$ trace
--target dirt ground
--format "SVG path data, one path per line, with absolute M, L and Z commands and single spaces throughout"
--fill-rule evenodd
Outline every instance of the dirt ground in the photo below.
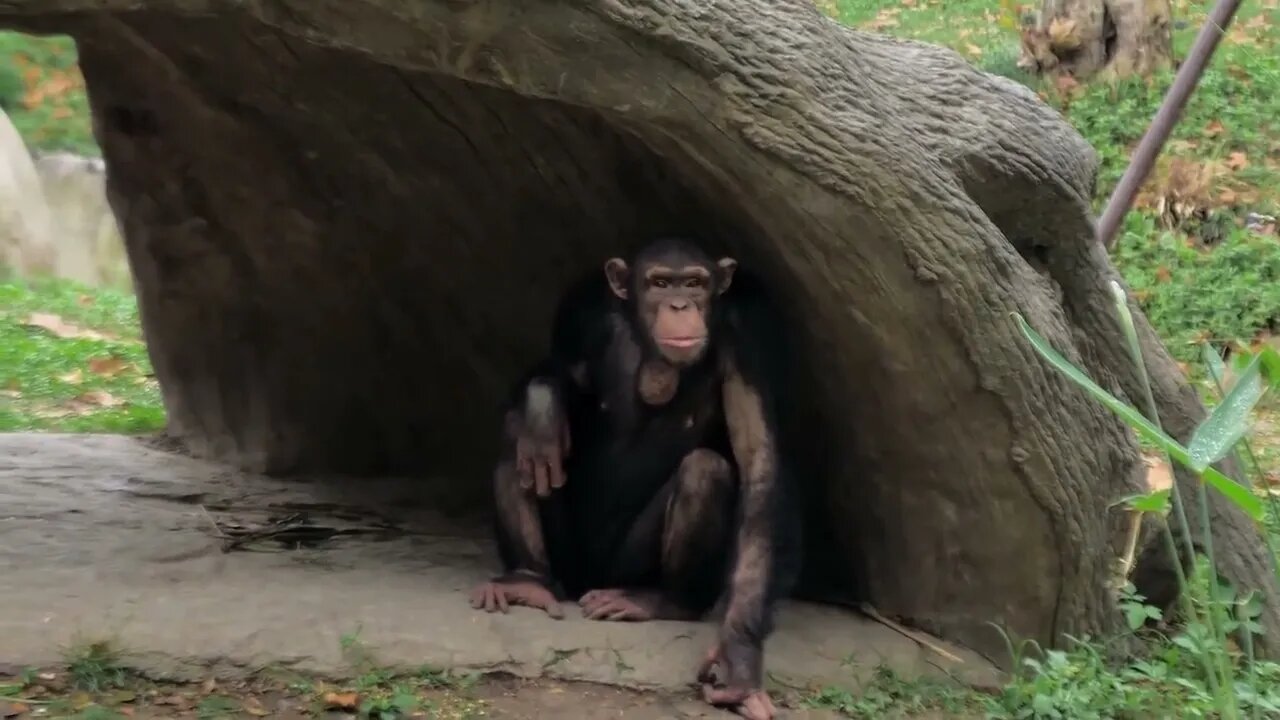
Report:
M 0 665 L 14 668 L 65 666 L 69 652 L 88 643 L 108 643 L 121 653 L 120 663 L 151 678 L 188 682 L 242 682 L 267 667 L 313 677 L 353 677 L 349 649 L 359 645 L 384 668 L 444 667 L 456 673 L 505 674 L 508 680 L 483 680 L 469 689 L 485 701 L 486 717 L 640 718 L 716 716 L 691 693 L 692 672 L 714 635 L 709 624 L 662 622 L 636 624 L 587 622 L 570 606 L 563 621 L 519 607 L 507 615 L 474 612 L 464 592 L 496 567 L 484 521 L 450 509 L 443 481 L 393 479 L 309 478 L 305 482 L 252 475 L 174 454 L 122 436 L 0 434 L 0 571 L 6 590 L 0 621 Z M 877 622 L 839 608 L 796 602 L 783 606 L 767 651 L 767 672 L 784 687 L 841 686 L 855 689 L 883 665 L 904 678 L 949 676 L 986 686 L 995 683 L 991 665 L 970 652 L 938 642 L 962 661 L 951 661 Z M 166 705 L 161 714 L 140 717 L 179 717 Z M 617 687 L 649 691 L 640 696 Z
M 385 689 L 371 692 L 354 691 L 350 682 L 260 676 L 248 680 L 179 684 L 158 684 L 131 678 L 119 688 L 93 693 L 70 689 L 66 671 L 51 670 L 36 673 L 38 679 L 13 700 L 0 699 L 0 718 L 132 718 L 138 720 L 240 718 L 270 717 L 280 720 L 344 720 L 348 718 L 379 717 L 378 710 L 368 710 L 365 703 L 383 701 L 385 717 L 429 718 L 441 720 L 477 720 L 484 717 L 501 720 L 539 720 L 546 717 L 567 720 L 656 720 L 692 718 L 732 718 L 736 716 L 701 703 L 693 693 L 648 692 L 591 683 L 490 676 L 468 687 L 418 691 L 410 702 Z M 789 711 L 788 718 L 834 718 L 839 716 L 826 709 L 795 708 Z M 18 676 L 0 676 L 0 685 L 23 682 Z

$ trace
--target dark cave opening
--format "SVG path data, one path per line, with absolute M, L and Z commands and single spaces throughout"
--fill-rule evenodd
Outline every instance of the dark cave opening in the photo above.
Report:
M 428 475 L 458 478 L 451 502 L 463 510 L 485 507 L 498 434 L 498 403 L 516 376 L 545 350 L 554 303 L 572 280 L 657 235 L 678 234 L 698 239 L 713 253 L 731 254 L 768 281 L 792 323 L 798 365 L 783 410 L 782 432 L 805 495 L 807 562 L 803 586 L 812 595 L 855 597 L 862 584 L 855 552 L 836 541 L 832 523 L 874 514 L 870 508 L 841 508 L 830 489 L 855 474 L 837 465 L 821 402 L 827 380 L 804 367 L 814 345 L 804 322 L 807 289 L 791 276 L 731 182 L 659 128 L 632 126 L 625 119 L 446 77 L 396 69 L 226 19 L 183 19 L 133 13 L 126 24 L 150 43 L 123 50 L 111 35 L 88 33 L 77 38 L 92 102 L 107 118 L 146 117 L 151 133 L 130 132 L 131 123 L 101 122 L 96 129 L 109 171 L 109 194 L 125 235 L 145 331 L 169 416 L 168 434 L 193 454 L 275 474 Z M 193 34 L 228 51 L 215 56 L 187 41 Z

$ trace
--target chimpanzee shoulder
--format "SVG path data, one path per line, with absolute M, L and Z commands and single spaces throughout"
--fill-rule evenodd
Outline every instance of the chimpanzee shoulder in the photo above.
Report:
M 777 394 L 785 382 L 790 368 L 788 339 L 783 331 L 784 325 L 783 315 L 769 286 L 756 274 L 744 268 L 739 268 L 730 287 L 721 299 L 723 304 L 721 341 L 727 344 L 727 355 L 732 358 L 736 368 L 769 405 L 776 402 Z

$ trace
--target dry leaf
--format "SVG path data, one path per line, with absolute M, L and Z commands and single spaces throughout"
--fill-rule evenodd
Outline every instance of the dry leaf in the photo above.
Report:
M 1222 123 L 1217 120 L 1212 120 L 1204 129 L 1204 133 L 1211 137 L 1215 137 L 1222 133 L 1225 129 Z
M 70 384 L 80 384 L 83 380 L 83 376 L 81 370 L 77 368 L 68 373 L 57 376 L 60 381 Z
M 1080 83 L 1071 75 L 1062 74 L 1054 78 L 1054 84 L 1059 94 L 1067 96 L 1080 87 Z
M 216 678 L 210 676 L 202 685 L 202 691 L 206 694 L 212 694 L 218 688 Z
M 358 707 L 359 698 L 358 694 L 354 692 L 337 693 L 335 692 L 328 692 L 323 695 L 322 700 L 327 708 L 333 708 L 350 711 L 354 710 Z
M 1172 279 L 1171 271 L 1166 266 L 1159 266 L 1156 270 L 1156 276 L 1157 282 L 1163 283 L 1168 282 Z
M 249 696 L 243 700 L 242 707 L 244 711 L 251 715 L 259 717 L 264 717 L 270 715 L 270 711 L 265 708 L 257 698 L 253 696 Z
M 77 299 L 78 304 L 83 307 L 88 307 L 92 306 L 94 302 L 94 298 L 90 295 L 86 294 L 81 294 Z
M 106 338 L 101 334 L 90 330 L 86 330 L 65 321 L 58 315 L 46 313 L 32 313 L 24 324 L 31 327 L 36 327 L 46 330 L 58 337 L 66 339 L 80 338 L 91 339 L 102 339 Z
M 31 710 L 28 705 L 16 702 L 10 703 L 0 703 L 0 718 L 9 718 L 16 717 Z
M 978 46 L 971 43 L 966 43 L 965 48 L 969 54 L 977 56 L 981 56 L 983 53 L 982 49 Z
M 113 355 L 108 357 L 103 357 L 91 358 L 88 362 L 88 366 L 91 372 L 96 374 L 110 377 L 118 374 L 127 367 L 127 363 L 118 356 Z
M 1163 459 L 1152 456 L 1144 455 L 1143 460 L 1147 467 L 1146 479 L 1149 488 L 1153 491 L 1167 489 L 1172 486 L 1172 469 Z
M 118 690 L 110 694 L 110 701 L 114 703 L 126 703 L 133 702 L 137 696 L 137 692 L 130 690 L 125 689 L 121 690 Z
M 1229 168 L 1235 171 L 1241 170 L 1248 166 L 1248 160 L 1247 155 L 1243 152 L 1237 151 L 1229 154 L 1226 164 Z
M 1076 30 L 1076 22 L 1070 18 L 1058 17 L 1051 20 L 1047 29 L 1051 45 L 1056 50 L 1070 50 L 1080 47 L 1080 40 Z
M 126 717 L 134 717 L 135 713 L 135 707 L 126 705 L 115 708 L 116 712 Z
M 1219 195 L 1219 201 L 1226 205 L 1231 205 L 1235 204 L 1238 198 L 1236 192 L 1230 189 L 1223 189 Z
M 105 407 L 114 407 L 122 404 L 125 402 L 103 390 L 94 390 L 83 393 L 75 398 L 75 401 L 83 403 Z

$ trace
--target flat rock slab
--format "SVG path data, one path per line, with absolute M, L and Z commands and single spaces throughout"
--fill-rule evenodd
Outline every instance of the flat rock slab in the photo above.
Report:
M 484 520 L 453 509 L 448 483 L 440 480 L 339 478 L 277 479 L 251 474 L 161 450 L 139 440 L 120 436 L 0 434 L 0 569 L 5 592 L 0 621 L 0 663 L 33 665 L 59 662 L 63 648 L 80 641 L 110 640 L 129 654 L 129 663 L 152 675 L 185 678 L 278 665 L 337 677 L 351 673 L 342 653 L 343 640 L 354 637 L 385 666 L 434 666 L 606 683 L 657 690 L 687 690 L 699 658 L 715 635 L 710 624 L 665 622 L 622 624 L 586 621 L 569 605 L 563 621 L 520 607 L 505 615 L 472 611 L 465 592 L 497 567 Z M 855 687 L 882 663 L 907 676 L 950 674 L 979 683 L 993 682 L 991 666 L 973 653 L 940 643 L 965 661 L 955 664 L 880 624 L 843 609 L 796 602 L 785 605 L 768 648 L 768 671 L 788 684 L 820 683 Z M 274 526 L 291 517 L 296 529 L 224 553 L 222 536 Z

